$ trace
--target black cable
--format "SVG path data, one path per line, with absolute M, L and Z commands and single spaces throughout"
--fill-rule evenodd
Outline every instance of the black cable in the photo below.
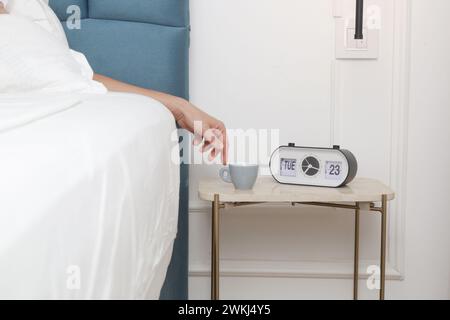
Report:
M 355 29 L 355 39 L 359 40 L 363 39 L 364 35 L 363 34 L 363 25 L 364 5 L 364 0 L 356 0 L 356 10 Z

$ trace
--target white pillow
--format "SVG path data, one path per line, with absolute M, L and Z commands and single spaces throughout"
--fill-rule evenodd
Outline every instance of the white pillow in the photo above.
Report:
M 33 21 L 48 31 L 66 45 L 68 46 L 67 39 L 61 23 L 53 11 L 48 5 L 48 0 L 9 0 L 6 6 L 7 11 L 12 15 L 22 16 L 29 19 Z
M 25 18 L 11 15 L 0 15 L 0 93 L 47 92 L 72 92 L 103 93 L 107 91 L 103 85 L 92 80 L 92 73 L 87 72 L 76 60 L 68 47 L 59 41 L 51 34 L 42 28 L 36 27 L 35 23 Z
M 67 39 L 61 23 L 54 12 L 48 5 L 49 1 L 47 0 L 11 0 L 5 2 L 7 5 L 7 10 L 9 14 L 23 17 L 31 20 L 45 29 L 52 34 L 64 44 L 68 47 Z M 90 65 L 85 56 L 81 53 L 71 50 L 71 53 L 81 68 L 84 75 L 90 79 L 93 78 L 94 73 Z M 0 0 L 1 2 L 6 0 Z

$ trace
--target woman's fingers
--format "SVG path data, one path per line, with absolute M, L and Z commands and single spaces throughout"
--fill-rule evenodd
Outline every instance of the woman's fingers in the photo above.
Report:
M 227 165 L 228 161 L 228 144 L 226 128 L 224 127 L 223 131 L 222 132 L 222 141 L 223 147 L 221 151 L 222 159 L 222 163 L 223 165 Z
M 196 146 L 200 145 L 202 143 L 203 139 L 203 138 L 200 134 L 196 133 L 194 133 L 193 145 Z
M 214 160 L 217 156 L 221 155 L 221 161 L 225 166 L 228 161 L 228 147 L 227 134 L 225 126 L 222 122 L 214 119 L 202 123 L 201 130 L 197 130 L 200 132 L 194 132 L 193 145 L 198 146 L 202 144 L 201 149 L 201 153 L 209 152 L 208 160 Z
M 211 143 L 214 147 L 214 148 L 209 156 L 213 158 L 209 160 L 211 160 L 215 158 L 221 154 L 221 159 L 223 164 L 226 165 L 228 161 L 228 146 L 227 135 L 225 126 L 221 123 L 219 123 L 218 128 L 214 129 L 210 129 L 213 134 L 213 135 L 210 139 L 210 145 Z
M 211 143 L 207 141 L 206 140 L 201 149 L 202 154 L 203 153 L 209 151 L 212 147 L 213 149 L 213 147 L 212 143 Z
M 208 161 L 212 161 L 217 157 L 218 151 L 217 153 L 217 149 L 213 148 L 210 153 L 208 159 L 210 160 Z

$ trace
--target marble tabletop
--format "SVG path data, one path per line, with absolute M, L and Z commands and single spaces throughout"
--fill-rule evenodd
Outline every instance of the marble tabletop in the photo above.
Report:
M 381 201 L 382 195 L 386 195 L 388 200 L 393 200 L 396 194 L 387 186 L 376 180 L 367 178 L 358 178 L 346 186 L 339 188 L 331 188 L 289 185 L 283 185 L 278 183 L 271 176 L 263 176 L 258 178 L 253 190 L 245 191 L 235 190 L 232 184 L 224 182 L 218 178 L 211 179 L 200 181 L 199 186 L 199 196 L 202 200 L 213 201 L 215 194 L 218 194 L 221 202 L 330 202 L 376 202 Z

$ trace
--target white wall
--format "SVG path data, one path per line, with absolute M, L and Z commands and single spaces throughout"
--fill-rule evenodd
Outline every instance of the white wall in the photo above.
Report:
M 408 0 L 374 0 L 365 2 L 381 7 L 380 58 L 375 61 L 335 61 L 334 56 L 334 21 L 332 0 L 191 0 L 192 31 L 191 48 L 191 97 L 193 102 L 223 120 L 229 128 L 280 129 L 280 143 L 295 142 L 301 145 L 328 146 L 338 143 L 354 152 L 360 161 L 360 175 L 379 179 L 396 189 L 399 197 L 390 208 L 389 248 L 387 298 L 449 298 L 450 240 L 446 230 L 450 225 L 448 210 L 449 170 L 443 165 L 449 162 L 449 151 L 443 148 L 450 132 L 446 123 L 449 119 L 450 48 L 446 38 L 450 29 L 450 22 L 444 16 L 450 12 L 450 3 L 446 0 L 414 0 L 411 9 L 412 31 L 408 26 Z M 353 216 L 337 210 L 267 208 L 237 210 L 224 213 L 222 231 L 222 255 L 223 261 L 222 298 L 351 298 L 351 275 Z M 196 190 L 199 178 L 217 175 L 217 166 L 193 166 L 191 176 L 190 296 L 195 299 L 209 297 L 209 207 L 197 199 Z M 372 264 L 378 260 L 379 218 L 372 214 L 364 214 L 362 218 L 361 256 L 364 264 Z M 424 165 L 431 155 L 425 151 L 432 147 L 441 169 L 424 176 Z M 354 0 L 343 0 L 346 17 L 353 14 Z M 376 292 L 367 290 L 361 280 L 362 298 L 376 298 Z M 411 51 L 407 45 L 411 34 Z M 435 31 L 440 24 L 441 32 Z
M 449 125 L 450 117 L 450 42 L 441 40 L 442 36 L 448 40 L 450 33 L 450 22 L 448 18 L 450 10 L 450 2 L 445 0 L 414 0 L 412 4 L 411 72 L 409 114 L 408 200 L 407 204 L 406 237 L 406 281 L 391 288 L 395 297 L 418 298 L 449 298 L 450 242 L 449 234 L 450 220 L 450 189 L 448 183 L 450 176 L 450 153 L 448 149 L 450 133 Z M 439 170 L 430 170 L 424 175 L 420 168 L 429 161 L 431 156 L 435 161 L 432 167 Z

